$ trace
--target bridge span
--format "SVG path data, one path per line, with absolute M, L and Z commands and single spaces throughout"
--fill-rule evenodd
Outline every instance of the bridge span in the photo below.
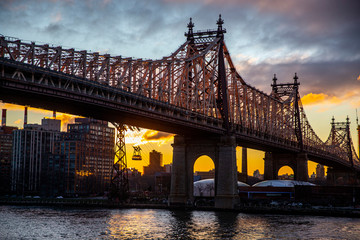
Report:
M 318 137 L 308 121 L 301 103 L 298 78 L 296 73 L 291 83 L 279 83 L 274 75 L 271 94 L 266 94 L 247 83 L 236 70 L 224 40 L 225 31 L 221 15 L 217 22 L 217 30 L 193 31 L 194 25 L 190 18 L 186 40 L 174 53 L 159 60 L 134 59 L 62 48 L 23 42 L 17 39 L 6 37 L 0 37 L 0 100 L 12 103 L 26 105 L 104 120 L 175 133 L 173 165 L 171 203 L 185 203 L 192 193 L 192 168 L 197 157 L 206 154 L 215 161 L 218 206 L 230 206 L 236 197 L 236 162 L 235 147 L 242 146 L 265 151 L 265 177 L 273 178 L 283 163 L 292 166 L 298 180 L 307 180 L 307 160 L 311 160 L 334 168 L 360 172 L 360 161 L 354 150 L 349 130 L 350 122 L 338 123 L 332 120 L 329 138 L 324 142 Z

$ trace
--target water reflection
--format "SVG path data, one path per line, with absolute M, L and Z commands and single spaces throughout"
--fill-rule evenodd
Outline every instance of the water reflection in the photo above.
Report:
M 191 239 L 192 223 L 191 219 L 192 217 L 192 213 L 188 211 L 172 211 L 171 214 L 171 218 L 169 222 L 170 228 L 170 230 L 166 237 L 169 239 L 185 239 L 183 240 Z
M 279 215 L 254 215 L 228 212 L 194 211 L 180 211 L 141 209 L 100 209 L 96 210 L 35 207 L 0 206 L 0 239 L 186 239 L 318 239 L 360 239 L 360 219 L 326 217 Z
M 215 213 L 216 217 L 216 221 L 218 224 L 216 231 L 216 235 L 222 239 L 233 239 L 238 233 L 239 232 L 238 227 L 238 213 L 226 212 L 217 212 Z
M 170 230 L 169 219 L 171 216 L 170 212 L 165 210 L 155 210 L 129 209 L 122 210 L 114 210 L 113 214 L 108 222 L 108 235 L 113 238 L 124 239 L 164 239 L 169 231 Z

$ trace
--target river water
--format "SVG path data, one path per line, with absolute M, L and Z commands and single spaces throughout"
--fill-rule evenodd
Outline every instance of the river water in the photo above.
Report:
M 0 206 L 0 239 L 105 239 L 360 239 L 360 219 L 332 217 L 307 216 L 244 214 L 240 213 L 204 211 L 179 211 L 152 209 L 78 209 L 39 207 L 9 206 Z

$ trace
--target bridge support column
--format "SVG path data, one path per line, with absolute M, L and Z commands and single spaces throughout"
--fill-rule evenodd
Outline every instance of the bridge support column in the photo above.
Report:
M 178 135 L 174 137 L 173 152 L 172 172 L 171 177 L 171 190 L 169 198 L 169 205 L 186 205 L 188 198 L 188 192 L 187 185 L 189 181 L 188 179 L 186 157 L 186 146 L 184 137 L 178 136 Z
M 240 180 L 246 183 L 248 182 L 248 174 L 247 157 L 247 148 L 243 147 L 242 148 L 242 170 L 241 174 L 243 178 L 244 179 Z
M 173 153 L 173 162 L 171 180 L 171 187 L 169 199 L 169 206 L 184 206 L 193 203 L 194 199 L 193 192 L 193 167 L 195 162 L 200 156 L 205 155 L 209 156 L 214 161 L 215 169 L 215 207 L 220 208 L 233 209 L 238 198 L 237 187 L 236 145 L 235 137 L 231 136 L 213 137 L 209 137 L 187 138 L 180 136 L 174 136 Z
M 236 141 L 234 136 L 225 136 L 220 138 L 220 143 L 218 147 L 218 157 L 219 155 L 218 163 L 217 176 L 216 180 L 217 184 L 215 202 L 215 208 L 233 209 L 238 200 L 237 183 L 237 176 L 236 153 Z
M 296 158 L 297 168 L 295 174 L 295 180 L 302 181 L 308 181 L 308 158 L 306 153 L 298 153 L 297 155 L 296 153 Z
M 265 160 L 265 164 L 264 179 L 267 180 L 271 180 L 278 179 L 278 172 L 282 166 L 289 166 L 294 172 L 294 179 L 300 181 L 308 181 L 308 158 L 306 153 L 286 153 L 266 152 L 264 160 Z
M 271 152 L 265 152 L 265 155 L 264 159 L 265 163 L 264 172 L 264 180 L 272 180 L 277 179 L 277 173 L 275 169 L 274 160 L 274 159 Z

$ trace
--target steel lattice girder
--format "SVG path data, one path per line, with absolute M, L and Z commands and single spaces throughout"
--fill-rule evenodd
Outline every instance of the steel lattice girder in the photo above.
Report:
M 65 77 L 52 77 L 48 73 L 36 80 L 38 84 L 45 84 L 71 91 L 104 97 L 116 101 L 119 96 L 108 91 L 109 87 L 113 89 L 120 90 L 122 95 L 126 93 L 152 101 L 167 104 L 172 110 L 167 111 L 173 116 L 179 116 L 171 111 L 176 108 L 179 113 L 184 110 L 184 118 L 188 121 L 195 119 L 203 119 L 202 123 L 213 122 L 220 127 L 222 119 L 217 103 L 218 98 L 219 78 L 218 68 L 220 47 L 224 54 L 224 62 L 227 85 L 228 114 L 231 130 L 241 137 L 250 137 L 259 141 L 274 143 L 281 147 L 290 147 L 295 149 L 301 133 L 304 150 L 318 156 L 338 158 L 348 162 L 348 155 L 346 159 L 339 149 L 324 142 L 317 136 L 308 121 L 300 100 L 296 111 L 294 101 L 297 97 L 290 87 L 284 84 L 284 91 L 277 92 L 281 95 L 289 95 L 288 100 L 283 100 L 276 96 L 263 93 L 245 82 L 235 68 L 226 45 L 221 38 L 213 36 L 204 36 L 195 39 L 194 43 L 187 41 L 172 54 L 159 60 L 149 60 L 115 57 L 106 54 L 92 53 L 59 47 L 52 47 L 48 45 L 38 45 L 34 43 L 25 43 L 18 40 L 0 37 L 0 57 L 6 61 L 13 61 L 38 67 L 37 71 L 44 69 L 54 72 L 60 72 L 72 77 L 76 77 L 77 81 L 67 81 Z M 11 78 L 29 81 L 22 71 L 17 71 L 12 74 Z M 300 128 L 296 126 L 295 111 L 300 117 Z M 84 81 L 96 83 L 96 87 L 81 83 Z M 359 158 L 354 154 L 356 165 Z M 156 112 L 156 105 L 150 104 Z M 30 82 L 36 81 L 32 78 Z

